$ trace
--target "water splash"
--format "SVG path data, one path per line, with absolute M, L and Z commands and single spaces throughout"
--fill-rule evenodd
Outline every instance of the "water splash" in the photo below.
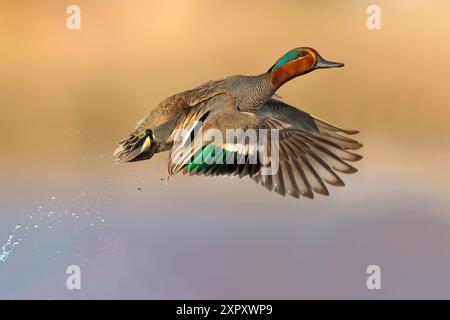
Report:
M 101 203 L 96 205 L 91 203 L 87 190 L 83 189 L 78 193 L 72 193 L 62 197 L 51 196 L 48 201 L 37 206 L 35 210 L 28 213 L 15 227 L 4 245 L 0 245 L 0 264 L 5 263 L 17 245 L 27 238 L 29 238 L 39 232 L 49 232 L 54 233 L 63 228 L 73 228 L 77 231 L 94 230 L 97 232 L 103 230 L 102 226 L 105 222 L 102 212 L 108 207 L 111 200 L 109 196 Z M 40 252 L 40 248 L 36 247 L 35 250 Z M 59 248 L 56 253 L 58 256 L 58 252 Z
M 2 252 L 0 255 L 0 261 L 1 263 L 5 263 L 9 256 L 13 251 L 16 245 L 20 244 L 21 238 L 16 238 L 16 231 L 22 227 L 20 225 L 16 225 L 12 232 L 11 233 L 7 241 L 3 246 L 2 244 Z

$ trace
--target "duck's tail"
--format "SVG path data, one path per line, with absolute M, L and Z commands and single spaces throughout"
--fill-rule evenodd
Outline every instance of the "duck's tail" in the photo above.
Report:
M 123 140 L 119 142 L 119 145 L 114 152 L 113 155 L 114 158 L 117 163 L 133 162 L 140 161 L 150 159 L 154 152 L 154 147 L 157 147 L 152 145 L 151 139 L 147 134 L 142 135 L 138 135 L 133 133 L 128 138 Z

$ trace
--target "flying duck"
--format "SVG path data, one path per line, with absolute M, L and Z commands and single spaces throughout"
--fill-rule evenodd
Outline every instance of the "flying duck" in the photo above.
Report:
M 168 167 L 168 177 L 172 176 L 179 172 L 192 175 L 219 176 L 226 175 L 248 177 L 269 190 L 277 192 L 283 196 L 287 194 L 296 198 L 304 197 L 313 198 L 315 193 L 323 195 L 329 194 L 326 184 L 337 186 L 345 186 L 338 173 L 353 173 L 357 171 L 349 162 L 359 161 L 362 157 L 352 151 L 359 148 L 363 145 L 347 136 L 359 133 L 355 130 L 346 130 L 321 120 L 282 101 L 275 94 L 278 88 L 291 79 L 318 69 L 344 67 L 343 63 L 327 61 L 313 48 L 299 47 L 291 50 L 282 56 L 264 73 L 253 76 L 236 75 L 206 82 L 192 89 L 175 94 L 165 99 L 142 120 L 138 124 L 129 137 L 121 141 L 114 153 L 115 160 L 121 163 L 148 160 L 156 153 L 170 151 Z M 276 152 L 276 166 L 264 160 L 260 153 L 264 147 L 270 153 Z M 228 138 L 229 132 L 233 132 L 237 135 L 225 141 L 203 134 L 210 131 Z M 250 130 L 267 132 L 265 137 L 258 136 L 255 142 L 245 133 Z M 277 143 L 275 147 L 268 143 L 261 143 L 276 136 Z M 276 170 L 265 170 L 275 166 Z

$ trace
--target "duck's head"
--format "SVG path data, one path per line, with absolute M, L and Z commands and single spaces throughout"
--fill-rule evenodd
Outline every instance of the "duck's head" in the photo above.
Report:
M 271 82 L 274 88 L 279 88 L 281 85 L 295 77 L 305 74 L 317 69 L 328 68 L 334 68 L 343 67 L 344 63 L 329 61 L 321 57 L 321 56 L 315 49 L 307 47 L 299 47 L 291 50 L 278 59 L 272 67 L 268 71 L 271 76 Z

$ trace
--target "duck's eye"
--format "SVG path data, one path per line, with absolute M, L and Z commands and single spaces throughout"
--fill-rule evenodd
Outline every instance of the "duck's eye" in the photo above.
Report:
M 151 138 L 152 140 L 153 138 L 153 134 L 151 129 L 146 129 L 146 131 L 145 131 L 147 136 Z

